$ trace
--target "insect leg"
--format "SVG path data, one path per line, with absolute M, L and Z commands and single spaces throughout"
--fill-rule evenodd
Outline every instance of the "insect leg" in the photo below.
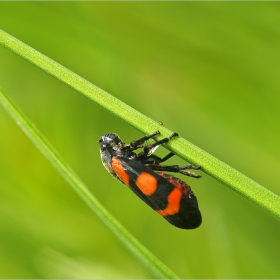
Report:
M 196 178 L 200 178 L 201 176 L 201 174 L 195 174 L 191 172 L 187 171 L 183 171 L 187 169 L 199 170 L 202 167 L 200 166 L 196 166 L 190 165 L 182 166 L 174 165 L 170 166 L 155 164 L 148 164 L 145 166 L 147 166 L 153 170 L 157 171 L 161 171 L 176 172 L 181 173 L 181 174 Z
M 137 155 L 138 160 L 139 159 L 141 159 L 141 162 L 146 165 L 151 165 L 149 164 L 158 165 L 163 162 L 168 160 L 170 158 L 175 155 L 175 154 L 171 152 L 164 157 L 162 158 L 151 153 L 147 155 L 143 152 L 142 152 Z
M 157 141 L 152 144 L 148 145 L 144 147 L 144 154 L 147 155 L 149 154 L 150 150 L 157 146 L 161 145 L 161 144 L 169 142 L 170 139 L 176 136 L 179 136 L 178 133 L 173 133 L 172 135 L 168 137 Z M 172 156 L 170 155 L 166 155 L 167 159 L 164 160 L 166 160 L 170 158 Z
M 166 157 L 161 158 L 159 162 L 161 163 L 162 162 L 166 161 L 170 158 L 175 155 L 174 153 L 170 152 L 170 153 L 165 156 Z
M 160 134 L 160 131 L 156 131 L 156 132 L 150 135 L 147 135 L 137 140 L 132 141 L 129 146 L 130 146 L 131 150 L 133 150 L 143 147 L 144 142 L 155 136 Z

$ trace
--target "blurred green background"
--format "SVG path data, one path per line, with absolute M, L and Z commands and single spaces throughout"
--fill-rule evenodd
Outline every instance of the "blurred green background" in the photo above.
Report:
M 156 121 L 162 121 L 165 126 L 280 195 L 279 179 L 280 61 L 280 3 L 204 2 L 137 2 L 36 2 L 0 2 L 0 28 L 85 78 Z M 126 143 L 143 135 L 139 132 L 89 100 L 6 49 L 0 45 L 0 83 L 24 112 L 36 125 L 88 186 L 101 203 L 145 246 L 182 278 L 279 278 L 280 238 L 280 222 L 270 215 L 205 174 L 201 180 L 185 178 L 197 196 L 203 217 L 203 224 L 198 230 L 186 231 L 173 227 L 143 203 L 130 191 L 111 177 L 103 167 L 100 160 L 98 142 L 100 136 L 108 132 L 117 132 Z M 143 267 L 74 192 L 19 128 L 2 107 L 0 108 L 0 278 L 152 278 L 151 274 Z M 185 164 L 180 158 L 173 158 L 169 163 Z M 160 148 L 158 154 L 166 154 L 166 149 Z

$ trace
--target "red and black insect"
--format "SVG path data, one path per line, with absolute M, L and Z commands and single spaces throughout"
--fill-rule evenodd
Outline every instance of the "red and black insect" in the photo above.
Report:
M 175 155 L 171 152 L 162 158 L 152 154 L 158 146 L 169 141 L 172 137 L 179 136 L 175 133 L 168 137 L 145 146 L 145 142 L 161 133 L 158 131 L 150 135 L 145 136 L 137 140 L 133 141 L 128 145 L 123 142 L 116 133 L 109 133 L 102 136 L 99 141 L 102 162 L 105 167 L 114 177 L 127 186 L 147 204 L 170 223 L 175 226 L 184 229 L 193 229 L 199 227 L 202 221 L 196 197 L 189 186 L 184 181 L 169 174 L 163 173 L 163 171 L 176 172 L 192 177 L 197 178 L 202 177 L 185 170 L 190 169 L 199 170 L 200 166 L 187 165 L 183 166 L 174 165 L 170 166 L 160 164 Z M 133 151 L 143 147 L 143 151 L 137 154 Z

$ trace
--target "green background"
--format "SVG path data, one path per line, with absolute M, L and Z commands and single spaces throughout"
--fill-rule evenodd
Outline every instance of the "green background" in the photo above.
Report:
M 0 2 L 0 28 L 85 78 L 156 121 L 162 121 L 165 126 L 263 185 L 275 193 L 280 193 L 279 181 L 280 59 L 280 3 L 204 2 L 142 2 L 67 2 L 8 3 Z M 182 278 L 280 278 L 280 224 L 275 218 L 205 174 L 200 180 L 183 178 L 190 184 L 198 199 L 203 218 L 202 227 L 188 232 L 173 227 L 143 203 L 130 191 L 110 176 L 101 164 L 98 143 L 99 137 L 108 132 L 117 132 L 126 143 L 142 136 L 139 132 L 89 100 L 6 49 L 0 46 L 0 83 L 14 100 L 68 162 L 99 200 L 133 235 L 170 268 Z M 152 276 L 108 229 L 76 194 L 23 133 L 1 106 L 0 109 L 0 278 L 151 278 Z M 183 160 L 173 157 L 169 164 L 184 164 Z M 167 151 L 161 147 L 156 153 L 164 155 Z

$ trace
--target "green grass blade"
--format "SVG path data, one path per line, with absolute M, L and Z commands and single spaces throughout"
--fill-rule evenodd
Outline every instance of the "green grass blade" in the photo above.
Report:
M 150 134 L 157 130 L 161 130 L 161 136 L 164 137 L 168 136 L 173 132 L 161 126 L 156 122 L 137 111 L 96 86 L 87 81 L 64 67 L 8 34 L 0 29 L 0 44 L 11 50 L 71 87 L 89 98 L 112 113 L 129 123 L 140 131 L 146 134 Z M 224 163 L 182 138 L 178 138 L 165 146 L 184 159 L 192 163 L 201 165 L 203 171 L 215 178 L 246 198 L 255 203 L 273 215 L 280 220 L 280 197 L 244 175 L 233 168 Z
M 34 64 L 76 90 L 85 95 L 98 104 L 132 125 L 143 133 L 148 134 L 160 129 L 163 138 L 170 135 L 171 131 L 161 126 L 156 122 L 149 118 L 122 102 L 107 93 L 54 61 L 28 46 L 5 32 L 0 30 L 0 44 L 6 47 Z M 226 164 L 217 159 L 184 139 L 178 138 L 165 146 L 172 151 L 186 160 L 192 163 L 201 165 L 206 173 L 215 178 L 246 198 L 255 203 L 273 215 L 280 220 L 280 197 Z
M 179 278 L 172 271 L 161 262 L 138 241 L 107 211 L 91 193 L 81 180 L 55 150 L 40 132 L 17 107 L 5 92 L 0 88 L 0 102 L 15 121 L 38 148 L 73 188 L 90 207 L 102 220 L 116 235 L 135 255 L 147 268 L 155 277 L 162 278 Z

